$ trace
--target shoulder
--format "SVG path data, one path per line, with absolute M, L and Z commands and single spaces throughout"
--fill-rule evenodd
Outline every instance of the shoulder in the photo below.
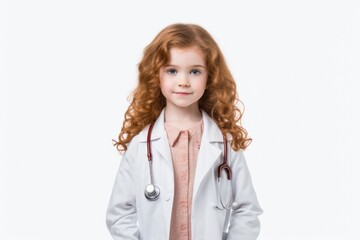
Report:
M 126 152 L 136 152 L 140 143 L 146 143 L 147 139 L 148 130 L 150 125 L 151 124 L 148 124 L 136 135 L 132 138 L 130 142 L 128 143 Z
M 147 126 L 142 130 L 138 133 L 138 134 L 134 136 L 130 142 L 129 141 L 128 149 L 132 148 L 138 145 L 138 143 L 145 140 L 146 142 L 146 131 L 147 133 L 148 126 Z
M 142 137 L 142 133 L 144 130 L 144 128 L 141 132 L 134 136 L 131 140 L 127 145 L 127 149 L 124 153 L 124 157 L 125 156 L 128 158 L 134 158 L 138 150 L 139 143 L 141 142 Z
M 219 142 L 223 143 L 224 141 L 224 137 L 220 128 L 217 124 L 216 121 L 207 114 L 206 111 L 202 110 L 204 127 L 204 136 L 211 142 Z M 226 134 L 226 138 L 228 142 L 233 140 L 231 134 Z

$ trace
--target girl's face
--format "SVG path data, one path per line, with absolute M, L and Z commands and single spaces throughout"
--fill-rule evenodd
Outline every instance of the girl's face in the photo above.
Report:
M 162 93 L 166 99 L 166 107 L 185 108 L 191 109 L 194 108 L 198 108 L 198 100 L 201 98 L 205 91 L 208 75 L 206 67 L 205 59 L 202 52 L 196 47 L 191 47 L 189 48 L 174 48 L 170 49 L 170 60 L 168 64 L 160 68 L 159 78 L 160 76 L 160 86 Z

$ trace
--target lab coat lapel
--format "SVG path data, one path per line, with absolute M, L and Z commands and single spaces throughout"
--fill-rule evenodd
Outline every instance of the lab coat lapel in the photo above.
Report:
M 170 148 L 167 136 L 164 125 L 164 108 L 157 119 L 154 125 L 153 131 L 151 137 L 151 147 L 160 154 L 169 167 L 172 168 L 172 161 Z
M 204 110 L 202 110 L 204 127 L 200 148 L 197 161 L 196 172 L 194 181 L 193 196 L 194 200 L 198 191 L 202 181 L 207 174 L 214 174 L 213 170 L 209 172 L 209 171 L 216 160 L 221 156 L 222 150 L 213 143 L 219 142 L 223 142 L 222 134 L 216 123 L 211 118 Z

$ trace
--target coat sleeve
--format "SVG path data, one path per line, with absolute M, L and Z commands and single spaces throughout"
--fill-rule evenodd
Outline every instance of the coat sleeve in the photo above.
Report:
M 137 223 L 137 213 L 135 201 L 134 182 L 134 160 L 130 157 L 129 150 L 123 154 L 118 170 L 113 188 L 106 214 L 106 224 L 109 231 L 111 235 L 114 240 L 132 240 L 139 239 L 139 231 Z
M 246 161 L 244 155 L 242 151 L 234 152 L 236 151 L 231 150 L 232 159 L 233 159 L 231 164 L 233 177 L 232 178 L 232 187 L 234 199 L 234 202 L 230 217 L 230 222 L 228 234 L 226 239 L 229 240 L 241 239 L 244 240 L 256 240 L 259 234 L 260 230 L 260 224 L 258 216 L 263 213 L 258 201 L 252 182 L 249 170 L 247 166 Z

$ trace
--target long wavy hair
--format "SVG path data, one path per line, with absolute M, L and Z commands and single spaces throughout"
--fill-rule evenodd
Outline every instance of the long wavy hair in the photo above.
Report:
M 160 85 L 159 74 L 160 68 L 168 63 L 170 59 L 170 49 L 175 48 L 182 48 L 197 47 L 201 50 L 205 57 L 206 66 L 208 73 L 207 87 L 203 95 L 198 102 L 200 108 L 206 111 L 217 124 L 223 134 L 231 134 L 233 138 L 232 147 L 235 151 L 246 148 L 251 143 L 252 139 L 248 137 L 248 133 L 241 125 L 241 120 L 243 113 L 237 106 L 237 103 L 242 103 L 238 98 L 235 82 L 228 68 L 222 53 L 216 42 L 208 32 L 203 28 L 194 24 L 172 24 L 163 29 L 144 50 L 143 57 L 138 66 L 138 85 L 129 97 L 131 103 L 125 114 L 122 128 L 117 141 L 114 140 L 114 145 L 120 153 L 127 150 L 127 144 L 145 127 L 157 119 L 166 104 L 166 100 L 160 89 Z

